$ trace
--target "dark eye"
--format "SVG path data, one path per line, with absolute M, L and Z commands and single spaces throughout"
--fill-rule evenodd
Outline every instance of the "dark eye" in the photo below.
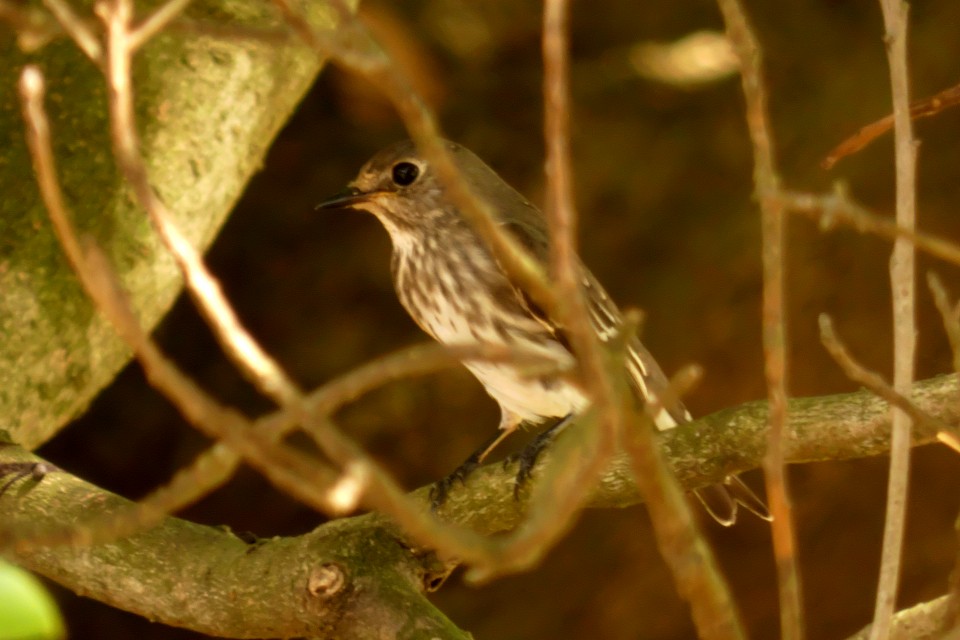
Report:
M 419 177 L 420 171 L 417 165 L 410 162 L 400 162 L 392 167 L 392 179 L 394 183 L 400 186 L 409 186 Z

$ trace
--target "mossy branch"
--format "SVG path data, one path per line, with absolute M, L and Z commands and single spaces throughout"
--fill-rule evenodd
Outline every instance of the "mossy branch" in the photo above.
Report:
M 84 548 L 50 547 L 29 550 L 25 541 L 65 526 L 82 527 L 131 507 L 132 503 L 59 470 L 36 482 L 24 477 L 0 496 L 0 547 L 5 555 L 79 593 L 164 623 L 225 637 L 262 637 L 371 638 L 387 636 L 401 638 L 468 638 L 424 597 L 441 582 L 451 567 L 406 539 L 398 528 L 378 513 L 330 521 L 305 536 L 272 539 L 250 544 L 224 530 L 168 517 L 157 527 L 115 543 Z M 784 440 L 786 461 L 793 463 L 856 458 L 883 454 L 888 450 L 890 429 L 888 404 L 865 390 L 847 394 L 790 400 L 791 427 Z M 663 434 L 664 451 L 684 486 L 691 489 L 761 465 L 766 440 L 767 404 L 761 400 L 726 409 Z M 477 471 L 462 489 L 454 491 L 438 516 L 488 534 L 516 528 L 526 513 L 527 492 L 515 501 L 512 489 L 514 471 L 493 463 Z M 946 375 L 916 383 L 911 397 L 918 407 L 950 426 L 960 424 L 956 375 Z M 640 502 L 626 457 L 618 457 L 590 499 L 591 507 L 624 507 Z M 0 447 L 0 471 L 41 461 L 15 445 Z M 914 445 L 935 441 L 934 433 L 917 433 Z M 413 493 L 427 508 L 428 487 Z

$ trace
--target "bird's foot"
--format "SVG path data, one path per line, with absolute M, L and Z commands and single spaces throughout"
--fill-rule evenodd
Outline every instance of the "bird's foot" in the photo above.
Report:
M 505 457 L 503 464 L 505 469 L 514 463 L 519 463 L 514 483 L 514 498 L 519 500 L 520 492 L 529 480 L 538 459 L 541 454 L 553 440 L 554 436 L 553 429 L 548 429 L 538 435 L 520 451 Z
M 532 475 L 535 466 L 541 454 L 555 439 L 566 426 L 570 423 L 572 418 L 572 414 L 561 419 L 553 425 L 539 434 L 526 446 L 518 453 L 509 455 L 504 461 L 504 469 L 515 462 L 519 463 L 514 485 L 514 498 L 518 500 L 522 490 Z
M 440 480 L 434 483 L 430 490 L 429 497 L 431 504 L 431 508 L 435 511 L 441 507 L 445 502 L 453 486 L 458 482 L 463 486 L 467 478 L 479 465 L 480 452 L 475 452 L 452 472 Z
M 429 496 L 431 503 L 431 508 L 435 511 L 444 504 L 453 486 L 458 482 L 463 486 L 468 476 L 478 467 L 489 452 L 503 437 L 502 433 L 497 433 L 469 456 L 464 462 L 448 475 L 434 484 L 431 488 Z

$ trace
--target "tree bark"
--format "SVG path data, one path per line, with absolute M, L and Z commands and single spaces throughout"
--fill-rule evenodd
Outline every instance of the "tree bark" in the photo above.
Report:
M 29 549 L 17 541 L 67 526 L 82 526 L 130 507 L 130 502 L 58 470 L 38 482 L 22 478 L 0 497 L 0 545 L 5 556 L 84 595 L 161 622 L 214 635 L 239 638 L 308 636 L 319 638 L 468 638 L 425 598 L 425 593 L 442 581 L 450 567 L 408 538 L 383 516 L 373 513 L 332 521 L 301 537 L 270 539 L 250 545 L 228 532 L 169 517 L 158 527 L 113 543 L 77 549 L 65 547 Z M 788 462 L 849 459 L 882 454 L 887 450 L 890 436 L 889 411 L 886 403 L 864 390 L 851 394 L 790 400 L 791 430 L 785 436 L 785 452 Z M 753 402 L 717 413 L 662 434 L 664 450 L 685 487 L 692 488 L 717 481 L 727 474 L 760 466 L 764 450 L 767 413 L 766 402 Z M 514 471 L 493 463 L 478 470 L 463 487 L 453 492 L 437 516 L 487 534 L 514 529 L 526 512 L 526 492 L 516 501 L 512 489 Z M 960 408 L 956 401 L 957 375 L 947 375 L 916 383 L 912 398 L 920 408 L 949 425 L 960 425 Z M 626 507 L 640 501 L 626 460 L 616 459 L 596 490 L 591 507 Z M 13 445 L 0 448 L 0 465 L 24 464 L 40 459 Z M 915 445 L 934 441 L 934 433 L 917 433 Z M 414 492 L 428 509 L 429 487 Z
M 65 36 L 28 55 L 19 50 L 12 30 L 0 29 L 0 199 L 0 388 L 0 415 L 15 441 L 31 449 L 44 442 L 85 408 L 130 358 L 129 350 L 96 311 L 78 284 L 52 233 L 37 188 L 24 138 L 16 87 L 21 68 L 28 60 L 38 64 L 47 79 L 49 109 L 60 179 L 79 228 L 108 252 L 146 328 L 152 328 L 170 307 L 181 289 L 179 272 L 157 241 L 143 212 L 134 205 L 113 161 L 108 131 L 105 82 L 99 70 Z M 274 42 L 177 30 L 164 33 L 150 41 L 134 60 L 138 120 L 152 184 L 173 212 L 180 230 L 199 248 L 207 248 L 252 175 L 261 166 L 268 146 L 320 71 L 320 59 L 291 35 Z M 215 24 L 220 28 L 280 29 L 283 23 L 267 4 L 236 0 L 210 0 L 194 3 L 187 13 L 196 23 Z M 306 3 L 315 26 L 330 26 L 332 17 L 326 4 Z

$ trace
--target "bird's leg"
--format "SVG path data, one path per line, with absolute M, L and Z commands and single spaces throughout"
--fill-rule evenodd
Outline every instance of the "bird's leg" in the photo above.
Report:
M 448 475 L 434 484 L 430 492 L 431 507 L 435 510 L 442 506 L 454 484 L 459 481 L 463 485 L 468 476 L 479 466 L 495 447 L 518 428 L 521 421 L 504 412 L 500 427 L 495 435 L 486 441 L 452 472 Z
M 514 492 L 515 499 L 519 499 L 519 492 L 529 479 L 533 469 L 541 453 L 573 420 L 574 414 L 570 413 L 539 434 L 523 449 L 518 453 L 507 457 L 504 462 L 504 467 L 518 460 L 519 466 L 515 479 Z
M 475 452 L 477 464 L 483 463 L 485 459 L 499 444 L 516 430 L 519 426 L 520 422 L 519 421 L 509 425 L 507 428 L 501 427 L 496 437 L 486 443 L 484 448 Z

